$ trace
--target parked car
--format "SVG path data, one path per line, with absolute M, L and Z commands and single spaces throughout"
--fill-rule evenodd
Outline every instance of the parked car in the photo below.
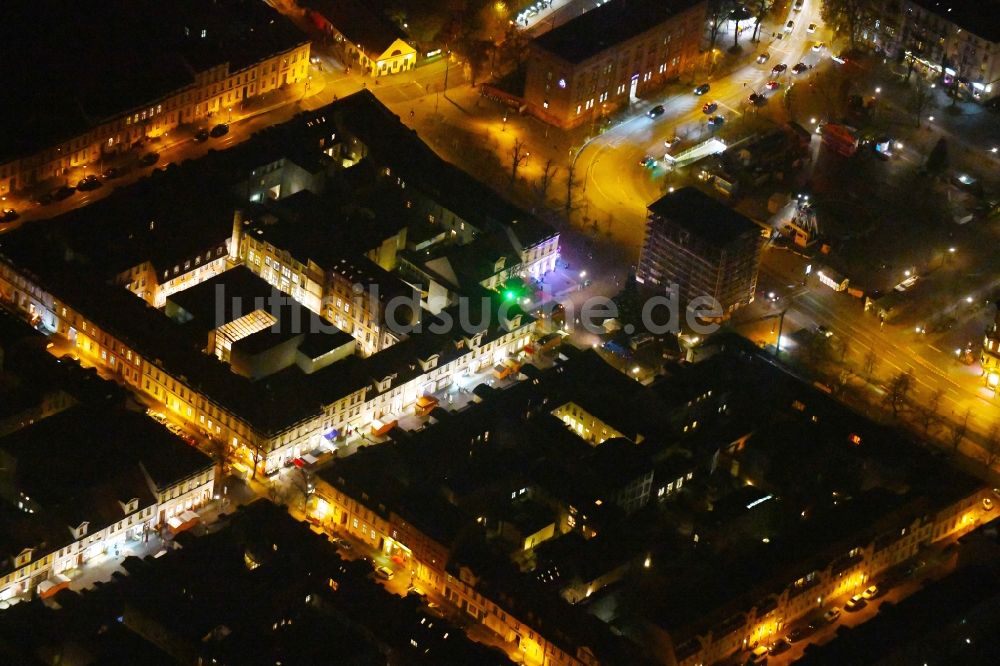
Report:
M 445 619 L 445 613 L 443 609 L 437 604 L 433 602 L 428 602 L 425 607 L 426 612 L 431 615 L 440 619 Z
M 724 117 L 720 115 L 709 117 L 708 121 L 708 125 L 712 127 L 719 127 L 723 125 L 725 121 Z
M 696 87 L 693 92 L 696 96 L 701 96 L 707 93 L 710 89 L 710 84 L 704 83 Z
M 787 70 L 788 66 L 783 63 L 778 63 L 772 67 L 772 75 L 777 75 L 782 73 Z
M 770 58 L 770 54 L 767 52 L 763 52 L 758 55 L 757 59 L 757 63 L 759 64 L 763 64 L 764 63 Z
M 194 141 L 201 143 L 207 141 L 210 136 L 209 130 L 203 128 L 198 130 L 194 137 Z
M 792 32 L 794 28 L 794 21 L 790 20 L 785 24 L 784 30 L 787 34 L 788 33 Z
M 800 74 L 808 70 L 809 66 L 802 62 L 798 62 L 792 69 L 793 74 Z
M 651 118 L 655 118 L 663 114 L 666 111 L 662 105 L 657 105 L 648 110 L 647 115 Z
M 639 165 L 645 168 L 655 168 L 658 164 L 657 160 L 653 157 L 649 155 L 645 155 L 639 162 Z
M 374 569 L 375 576 L 379 578 L 387 581 L 392 580 L 394 576 L 394 572 L 389 567 L 383 566 L 379 566 Z
M 761 645 L 753 649 L 746 663 L 752 666 L 760 666 L 766 664 L 769 656 L 768 647 Z
M 816 32 L 817 26 L 815 23 L 810 23 L 807 28 L 807 32 L 811 34 Z
M 764 96 L 759 94 L 755 92 L 750 95 L 748 99 L 749 103 L 755 106 L 759 106 L 763 104 L 767 100 Z
M 211 137 L 216 138 L 221 137 L 225 135 L 229 132 L 229 125 L 225 123 L 221 123 L 216 125 L 211 129 L 209 133 Z
M 867 602 L 860 593 L 853 596 L 845 603 L 844 610 L 850 612 L 855 612 L 860 610 L 866 606 Z
M 76 190 L 72 187 L 65 185 L 54 190 L 51 194 L 53 199 L 59 201 L 66 199 L 74 194 Z
M 795 628 L 786 636 L 789 643 L 794 643 L 802 641 L 813 633 L 814 633 L 815 629 L 812 625 L 807 625 L 809 626 Z
M 103 176 L 106 180 L 112 180 L 124 175 L 124 171 L 117 167 L 112 167 L 104 171 Z
M 770 655 L 779 655 L 789 650 L 792 646 L 787 638 L 781 638 L 769 646 L 768 651 Z
M 77 183 L 76 189 L 80 191 L 88 191 L 95 190 L 103 186 L 103 184 L 95 174 L 91 174 L 86 176 Z
M 797 12 L 801 11 L 803 4 L 804 0 L 795 0 L 794 4 L 793 5 L 793 11 Z
M 0 217 L 0 222 L 11 222 L 15 221 L 19 218 L 19 214 L 13 209 L 9 208 L 4 208 Z
M 836 622 L 840 619 L 841 613 L 841 609 L 838 607 L 831 607 L 823 616 L 823 621 L 828 624 L 832 624 Z
M 825 47 L 825 43 L 820 41 L 821 42 L 815 42 L 812 46 L 812 50 L 817 52 L 821 50 Z
M 876 585 L 871 585 L 863 591 L 862 595 L 861 595 L 864 599 L 869 600 L 874 599 L 881 595 L 881 589 Z
M 152 166 L 159 160 L 160 156 L 157 152 L 151 152 L 146 154 L 139 158 L 139 164 L 142 166 Z
M 702 108 L 702 112 L 707 115 L 713 113 L 717 110 L 718 106 L 717 102 L 712 101 L 704 104 Z

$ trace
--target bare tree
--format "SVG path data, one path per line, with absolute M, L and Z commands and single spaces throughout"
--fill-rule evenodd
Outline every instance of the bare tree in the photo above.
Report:
M 527 159 L 530 154 L 526 149 L 524 141 L 515 137 L 513 145 L 509 152 L 511 168 L 510 177 L 512 186 L 516 183 L 517 173 L 519 169 Z
M 821 7 L 821 15 L 825 23 L 835 28 L 836 32 L 846 32 L 852 49 L 855 47 L 867 14 L 870 9 L 871 0 L 823 0 Z
M 794 104 L 795 100 L 794 85 L 785 88 L 782 98 L 783 105 L 790 121 L 795 122 L 795 117 Z
M 944 393 L 942 389 L 936 389 L 926 401 L 920 404 L 918 408 L 919 420 L 924 436 L 928 435 L 930 430 L 941 421 L 939 412 L 941 403 Z
M 565 206 L 565 215 L 568 220 L 572 212 L 574 201 L 574 189 L 578 184 L 575 179 L 575 161 L 571 159 L 567 169 L 567 180 Z
M 952 422 L 949 435 L 950 442 L 953 452 L 957 453 L 964 438 L 968 430 L 968 423 L 971 411 L 967 409 L 961 422 Z
M 899 413 L 906 403 L 913 384 L 913 378 L 912 371 L 908 370 L 895 375 L 888 386 L 884 401 L 885 405 L 891 409 L 893 418 L 898 418 Z
M 764 18 L 769 15 L 773 8 L 775 3 L 771 0 L 756 0 L 752 3 L 755 10 L 755 21 L 753 39 L 754 42 L 759 42 L 761 23 Z
M 869 349 L 864 357 L 863 364 L 864 371 L 869 380 L 871 380 L 878 364 L 878 356 L 874 350 L 875 349 Z
M 542 174 L 538 182 L 537 189 L 538 196 L 542 200 L 543 205 L 547 197 L 547 194 L 552 182 L 556 176 L 558 169 L 553 163 L 553 161 L 550 157 L 545 163 Z
M 282 494 L 282 498 L 285 504 L 304 512 L 306 510 L 309 498 L 313 489 L 312 483 L 309 472 L 301 468 L 297 468 L 288 477 L 287 484 L 283 490 Z
M 921 127 L 923 114 L 932 99 L 926 83 L 922 77 L 918 77 L 915 81 L 914 86 L 909 99 L 909 108 L 915 115 L 915 125 L 917 128 Z
M 720 29 L 727 20 L 733 4 L 732 0 L 709 0 L 707 10 L 707 15 L 709 27 L 709 50 L 715 47 Z
M 993 424 L 987 433 L 982 443 L 982 447 L 986 455 L 984 463 L 988 470 L 992 469 L 993 465 L 1000 460 L 1000 428 L 997 424 Z

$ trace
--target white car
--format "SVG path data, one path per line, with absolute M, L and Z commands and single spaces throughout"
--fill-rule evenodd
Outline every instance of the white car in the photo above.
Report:
M 811 34 L 811 33 L 815 33 L 817 29 L 817 25 L 814 23 L 810 23 L 807 28 L 807 32 Z
M 784 28 L 784 32 L 788 33 L 792 32 L 794 28 L 794 21 L 789 20 L 791 21 L 788 21 Z
M 825 45 L 823 42 L 815 42 L 812 47 L 813 52 L 814 51 L 819 51 L 823 49 Z

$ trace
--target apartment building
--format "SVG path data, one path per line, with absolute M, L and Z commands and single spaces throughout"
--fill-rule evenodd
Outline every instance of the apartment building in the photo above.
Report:
M 0 29 L 0 42 L 32 44 L 32 49 L 11 50 L 7 62 L 6 103 L 0 113 L 5 132 L 0 145 L 0 195 L 60 177 L 73 183 L 87 173 L 101 172 L 104 158 L 135 150 L 155 150 L 158 141 L 182 124 L 225 122 L 249 100 L 308 79 L 310 44 L 294 25 L 265 4 L 254 0 L 225 0 L 211 3 L 183 0 L 165 5 L 147 0 L 136 2 L 116 0 L 85 6 L 49 0 L 39 2 L 15 1 Z M 45 81 L 44 92 L 38 92 L 38 81 Z
M 524 97 L 530 111 L 544 121 L 566 128 L 605 118 L 612 112 L 627 106 L 691 70 L 697 64 L 705 23 L 706 2 L 698 0 L 610 0 L 536 38 L 530 42 Z
M 667 289 L 676 284 L 681 305 L 685 307 L 695 299 L 701 297 L 712 298 L 723 316 L 728 316 L 734 310 L 753 301 L 763 244 L 762 229 L 755 223 L 693 187 L 686 187 L 666 195 L 649 206 L 646 234 L 636 279 L 650 288 Z
M 29 595 L 45 581 L 71 570 L 115 550 L 127 541 L 141 539 L 165 526 L 171 518 L 196 509 L 213 497 L 216 467 L 211 459 L 142 414 L 118 408 L 97 408 L 93 405 L 79 405 L 0 438 L 0 457 L 4 462 L 0 482 L 0 520 L 5 524 L 3 568 L 0 572 L 0 599 Z

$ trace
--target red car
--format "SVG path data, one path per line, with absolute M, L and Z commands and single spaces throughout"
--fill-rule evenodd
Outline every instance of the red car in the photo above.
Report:
M 703 114 L 710 114 L 714 112 L 718 107 L 718 103 L 714 102 L 709 102 L 703 105 L 702 110 Z
M 774 90 L 780 87 L 780 83 L 775 80 L 771 80 L 766 83 L 766 88 L 769 90 Z

